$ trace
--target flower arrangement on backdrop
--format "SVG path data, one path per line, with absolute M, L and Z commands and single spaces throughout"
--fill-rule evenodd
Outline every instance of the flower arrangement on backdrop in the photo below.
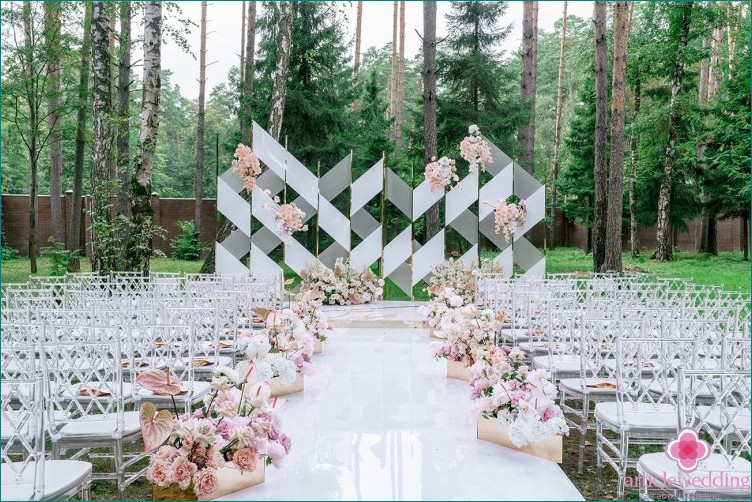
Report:
M 289 237 L 295 232 L 308 230 L 308 225 L 304 224 L 304 220 L 306 213 L 297 207 L 295 203 L 288 203 L 280 205 L 275 215 L 275 221 L 280 232 Z
M 368 303 L 373 301 L 383 294 L 384 280 L 376 276 L 371 269 L 367 267 L 361 271 L 355 269 L 348 260 L 339 258 L 332 269 L 327 268 L 319 262 L 315 262 L 309 265 L 301 274 L 301 292 L 315 292 L 321 295 L 324 303 L 332 305 L 354 305 Z
M 494 210 L 495 226 L 495 234 L 503 233 L 506 242 L 510 243 L 516 230 L 524 225 L 526 220 L 527 210 L 526 204 L 524 200 L 518 199 L 511 201 L 515 196 L 513 196 L 506 200 L 498 200 Z
M 232 170 L 237 173 L 243 182 L 244 187 L 248 192 L 252 191 L 256 183 L 257 178 L 261 173 L 261 168 L 259 160 L 256 154 L 247 146 L 241 143 L 237 147 L 234 154 L 234 159 L 232 162 Z
M 452 361 L 465 363 L 472 366 L 476 358 L 475 352 L 480 348 L 494 343 L 495 335 L 501 326 L 500 321 L 495 318 L 492 310 L 488 309 L 481 310 L 471 304 L 457 309 L 452 309 L 448 314 L 443 316 L 439 324 L 446 336 L 446 340 L 434 349 L 433 355 L 438 358 L 446 358 Z
M 437 160 L 434 156 L 431 162 L 425 166 L 425 178 L 428 182 L 429 186 L 431 190 L 442 190 L 446 188 L 452 188 L 453 184 L 459 181 L 456 169 L 456 164 L 454 160 L 444 156 Z
M 532 370 L 524 363 L 525 355 L 519 348 L 491 346 L 475 350 L 476 360 L 470 369 L 470 383 L 472 387 L 473 408 L 476 413 L 486 418 L 495 418 L 503 431 L 507 433 L 514 446 L 521 447 L 532 442 L 540 441 L 557 434 L 568 434 L 568 427 L 563 417 L 562 411 L 555 401 L 557 394 L 556 386 L 551 383 L 545 370 L 539 369 Z
M 192 489 L 197 496 L 205 496 L 215 491 L 218 485 L 218 469 L 225 467 L 231 467 L 242 472 L 255 471 L 261 461 L 279 468 L 291 448 L 291 439 L 280 430 L 278 421 L 273 412 L 273 403 L 270 399 L 270 385 L 259 380 L 252 370 L 243 374 L 231 368 L 218 368 L 210 384 L 211 391 L 207 396 L 202 407 L 190 414 L 174 415 L 168 410 L 157 411 L 151 402 L 142 403 L 139 414 L 146 451 L 157 449 L 151 460 L 146 475 L 149 482 L 162 487 L 176 485 L 183 490 Z
M 489 145 L 482 137 L 479 129 L 477 125 L 470 125 L 468 129 L 469 135 L 463 139 L 460 145 L 460 153 L 463 159 L 469 163 L 470 172 L 473 172 L 480 167 L 481 172 L 485 172 L 486 164 L 493 163 L 493 161 Z

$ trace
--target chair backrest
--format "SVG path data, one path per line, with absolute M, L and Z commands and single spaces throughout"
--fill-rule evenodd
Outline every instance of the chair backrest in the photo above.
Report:
M 28 493 L 29 500 L 42 500 L 44 492 L 44 452 L 43 413 L 44 399 L 42 385 L 43 375 L 38 372 L 32 377 L 19 379 L 7 378 L 2 379 L 3 392 L 0 404 L 2 416 L 2 464 L 9 471 L 2 474 L 2 493 L 8 493 L 12 489 L 14 493 Z
M 750 457 L 750 373 L 746 371 L 721 370 L 717 371 L 699 370 L 688 370 L 681 367 L 678 371 L 679 392 L 678 413 L 678 429 L 692 428 L 698 435 L 709 443 L 711 451 L 722 458 L 727 467 L 715 462 L 711 470 L 723 472 L 738 470 L 734 465 L 737 459 Z M 711 399 L 704 398 L 709 392 Z
M 47 387 L 49 433 L 54 438 L 60 435 L 59 428 L 69 421 L 80 421 L 96 422 L 116 420 L 116 426 L 112 432 L 113 438 L 121 437 L 124 425 L 124 399 L 121 361 L 122 357 L 120 343 L 117 338 L 105 341 L 86 341 L 47 343 L 42 345 L 41 359 Z M 86 339 L 95 340 L 96 336 L 92 331 Z

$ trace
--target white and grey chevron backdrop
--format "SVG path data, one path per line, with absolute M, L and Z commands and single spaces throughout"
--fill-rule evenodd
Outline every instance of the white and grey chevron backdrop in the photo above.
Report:
M 352 158 L 348 155 L 319 179 L 255 122 L 253 128 L 253 147 L 260 160 L 268 168 L 259 178 L 252 192 L 251 204 L 243 198 L 243 182 L 230 168 L 218 178 L 217 209 L 237 227 L 225 240 L 216 243 L 216 270 L 221 273 L 243 273 L 249 271 L 243 260 L 250 254 L 250 266 L 254 271 L 282 273 L 282 269 L 268 254 L 282 245 L 285 264 L 299 275 L 315 259 L 331 268 L 339 257 L 347 257 L 356 268 L 369 267 L 381 259 L 383 274 L 409 295 L 413 286 L 429 277 L 431 269 L 446 259 L 446 230 L 449 226 L 472 246 L 460 259 L 469 264 L 478 261 L 480 236 L 484 236 L 498 248 L 499 252 L 494 259 L 502 268 L 504 275 L 511 275 L 515 265 L 524 271 L 524 275 L 541 276 L 545 274 L 545 256 L 525 238 L 526 233 L 545 217 L 545 187 L 488 140 L 494 161 L 486 167 L 493 177 L 480 188 L 478 172 L 470 173 L 453 189 L 447 192 L 431 191 L 425 180 L 414 190 L 380 160 L 356 180 L 352 181 Z M 318 214 L 319 230 L 329 235 L 334 242 L 327 248 L 319 251 L 318 257 L 293 238 L 286 238 L 278 231 L 274 218 L 278 206 L 272 198 L 282 193 L 287 185 L 299 196 L 293 202 L 306 213 L 306 221 Z M 513 193 L 527 202 L 526 224 L 514 234 L 513 242 L 507 244 L 502 235 L 494 233 L 494 205 L 498 199 L 506 199 Z M 383 242 L 383 224 L 367 211 L 366 204 L 382 196 L 412 222 L 388 242 Z M 444 228 L 422 246 L 413 236 L 413 223 L 442 198 L 445 198 Z M 334 199 L 350 187 L 350 215 L 342 214 L 333 203 Z M 354 248 L 351 244 L 353 232 L 361 241 Z M 261 224 L 252 235 L 252 217 Z M 478 216 L 471 210 L 478 204 Z

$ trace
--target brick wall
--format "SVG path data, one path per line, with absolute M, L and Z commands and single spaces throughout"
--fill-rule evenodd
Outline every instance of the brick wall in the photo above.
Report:
M 194 212 L 194 199 L 161 198 L 154 196 L 153 201 L 155 216 L 155 223 L 165 229 L 166 235 L 164 239 L 158 238 L 154 240 L 155 247 L 169 256 L 172 251 L 169 242 L 181 232 L 175 222 L 182 220 L 192 220 Z M 28 255 L 28 195 L 4 195 L 2 197 L 2 228 L 10 246 L 18 250 L 23 255 Z M 555 235 L 558 245 L 584 248 L 587 229 L 579 224 L 566 221 L 562 213 L 558 212 L 555 219 L 556 230 Z M 729 219 L 718 222 L 718 251 L 741 251 L 742 219 Z M 50 196 L 39 196 L 37 214 L 38 242 L 40 247 L 46 247 L 52 233 L 50 217 Z M 203 214 L 200 241 L 213 242 L 216 229 L 216 199 L 203 199 Z M 695 250 L 696 221 L 688 222 L 687 232 L 676 232 L 674 238 L 678 249 L 684 251 Z M 655 227 L 641 228 L 637 231 L 641 249 L 653 249 L 655 245 Z M 65 219 L 64 238 L 68 240 L 70 216 L 73 204 L 72 193 L 68 192 L 62 199 L 62 207 Z M 535 225 L 528 238 L 534 245 L 541 247 L 548 238 L 543 225 Z M 90 224 L 85 213 L 82 215 L 81 244 L 87 246 L 88 255 L 89 236 L 87 230 Z M 625 229 L 624 249 L 629 247 L 629 231 Z M 89 207 L 89 197 L 84 199 L 84 208 Z M 117 202 L 113 197 L 113 206 Z
M 194 212 L 194 199 L 160 198 L 154 195 L 152 202 L 154 209 L 154 222 L 165 230 L 165 238 L 154 238 L 154 246 L 169 256 L 172 252 L 170 241 L 181 233 L 176 222 L 182 220 L 193 220 Z M 28 238 L 29 224 L 28 209 L 29 199 L 27 195 L 16 195 L 2 194 L 2 228 L 9 245 L 17 250 L 23 255 L 28 255 Z M 40 247 L 48 246 L 48 240 L 52 235 L 50 216 L 50 196 L 39 196 L 37 204 L 37 241 Z M 199 237 L 202 241 L 213 242 L 216 230 L 216 199 L 202 199 L 202 226 Z M 90 254 L 89 244 L 90 238 L 88 230 L 90 223 L 85 210 L 90 204 L 90 198 L 85 196 L 83 205 L 84 209 L 81 220 L 81 246 L 86 246 L 86 255 Z M 69 239 L 69 227 L 73 202 L 72 193 L 68 192 L 62 199 L 62 208 L 65 220 L 63 236 L 67 244 Z M 116 205 L 116 198 L 111 201 Z

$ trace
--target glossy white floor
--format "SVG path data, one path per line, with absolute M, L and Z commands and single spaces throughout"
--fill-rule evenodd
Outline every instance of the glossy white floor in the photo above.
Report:
M 426 331 L 406 328 L 335 329 L 325 346 L 324 353 L 316 356 L 316 374 L 306 378 L 304 393 L 292 396 L 280 411 L 284 429 L 293 439 L 293 446 L 284 469 L 267 468 L 265 483 L 225 497 L 229 500 L 463 500 L 582 500 L 581 496 L 557 464 L 475 439 L 475 421 L 469 413 L 470 404 L 467 383 L 445 378 L 445 363 L 433 361 L 428 352 L 432 340 Z

